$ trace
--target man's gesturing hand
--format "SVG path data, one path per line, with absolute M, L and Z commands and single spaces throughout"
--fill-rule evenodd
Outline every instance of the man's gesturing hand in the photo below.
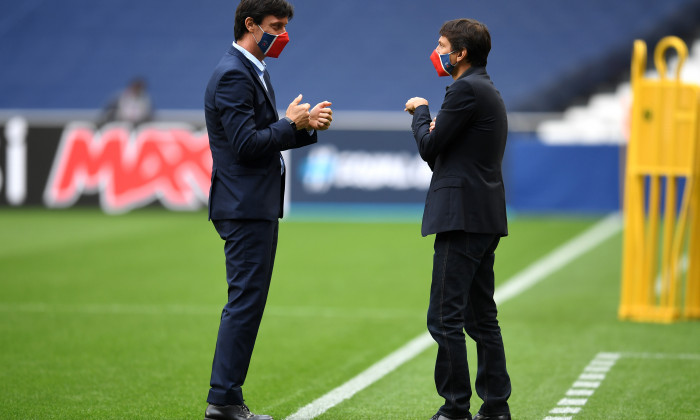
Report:
M 309 113 L 310 103 L 299 104 L 302 98 L 302 94 L 299 94 L 290 104 L 287 109 L 285 116 L 291 119 L 295 123 L 297 130 L 306 129 L 310 129 L 309 120 Z
M 419 97 L 414 97 L 410 99 L 406 103 L 405 107 L 405 111 L 409 112 L 412 115 L 417 107 L 423 105 L 428 105 L 428 101 L 426 99 Z
M 327 130 L 330 126 L 332 119 L 332 111 L 329 107 L 332 102 L 324 101 L 317 104 L 310 112 L 310 122 L 309 124 L 310 128 L 317 130 Z

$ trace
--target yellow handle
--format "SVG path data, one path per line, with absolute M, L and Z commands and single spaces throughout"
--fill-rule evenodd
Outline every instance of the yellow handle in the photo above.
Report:
M 643 79 L 646 67 L 647 55 L 647 50 L 645 42 L 641 40 L 635 40 L 633 46 L 633 54 L 631 68 L 631 79 L 632 86 L 636 86 L 638 81 L 640 81 Z
M 679 62 L 676 71 L 676 80 L 680 80 L 680 75 L 682 67 L 688 55 L 687 45 L 680 38 L 673 36 L 668 36 L 660 40 L 655 49 L 654 59 L 657 70 L 662 80 L 666 79 L 667 66 L 664 57 L 666 50 L 671 47 L 675 48 L 678 55 Z M 636 41 L 635 43 L 635 49 L 636 47 Z

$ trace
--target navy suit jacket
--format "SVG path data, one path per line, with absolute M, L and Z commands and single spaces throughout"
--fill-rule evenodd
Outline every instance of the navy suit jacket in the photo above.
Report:
M 423 236 L 446 231 L 459 230 L 468 232 L 507 235 L 507 224 L 505 196 L 501 167 L 508 132 L 506 109 L 500 94 L 491 81 L 484 67 L 471 67 L 448 87 L 442 106 L 436 118 L 436 125 L 433 131 L 429 131 L 431 116 L 428 106 L 419 106 L 414 111 L 412 129 L 421 157 L 428 163 L 433 173 L 426 199 L 421 231 Z
M 275 220 L 283 216 L 283 203 L 285 176 L 283 169 L 283 162 L 280 151 L 304 146 L 317 142 L 316 133 L 310 134 L 305 130 L 295 130 L 286 119 L 280 120 L 276 108 L 275 96 L 270 79 L 266 77 L 267 91 L 250 61 L 232 45 L 215 68 L 205 91 L 205 117 L 213 163 L 209 201 L 209 218 L 214 220 L 227 219 L 242 219 Z

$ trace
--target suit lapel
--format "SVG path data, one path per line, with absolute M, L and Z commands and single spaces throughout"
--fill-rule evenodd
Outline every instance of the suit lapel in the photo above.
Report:
M 276 117 L 277 115 L 276 104 L 274 94 L 270 80 L 266 70 L 264 74 L 265 81 L 267 85 L 267 90 L 260 79 L 256 70 L 252 62 L 239 51 L 235 47 L 231 46 L 229 50 L 229 53 L 237 57 L 247 68 L 255 81 L 263 91 L 267 99 L 275 113 Z
M 265 70 L 263 75 L 264 77 L 265 82 L 267 86 L 267 93 L 268 93 L 272 103 L 273 107 L 276 111 L 276 100 L 274 91 L 269 74 L 267 70 Z

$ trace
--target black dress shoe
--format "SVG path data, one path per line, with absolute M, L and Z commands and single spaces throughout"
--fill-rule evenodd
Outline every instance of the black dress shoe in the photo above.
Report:
M 429 420 L 470 420 L 466 418 L 462 419 L 455 419 L 449 418 L 439 413 L 437 413 Z
M 205 412 L 205 416 L 204 420 L 273 420 L 272 416 L 264 415 L 256 415 L 251 412 L 245 404 L 241 405 L 234 405 L 220 406 L 209 404 Z
M 473 420 L 511 420 L 511 415 L 509 414 L 493 415 L 485 415 L 479 412 L 473 418 Z

